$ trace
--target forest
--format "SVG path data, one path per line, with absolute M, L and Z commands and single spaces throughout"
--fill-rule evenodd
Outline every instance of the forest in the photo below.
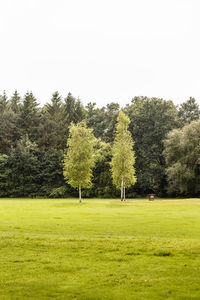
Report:
M 97 107 L 96 103 L 89 102 L 85 107 L 79 98 L 75 98 L 70 92 L 65 98 L 55 91 L 49 102 L 42 106 L 40 105 L 32 92 L 27 92 L 22 98 L 16 90 L 9 99 L 5 91 L 0 97 L 0 197 L 50 197 L 54 198 L 65 197 L 74 197 L 78 195 L 78 190 L 71 187 L 65 180 L 63 174 L 63 168 L 64 156 L 67 152 L 67 143 L 69 135 L 69 127 L 72 122 L 76 124 L 84 120 L 88 128 L 92 128 L 97 141 L 95 145 L 97 156 L 93 170 L 92 185 L 90 189 L 84 189 L 82 195 L 89 198 L 96 197 L 102 198 L 119 197 L 120 191 L 113 185 L 111 171 L 112 147 L 115 136 L 117 115 L 121 109 L 130 118 L 129 130 L 134 143 L 135 161 L 134 167 L 137 180 L 134 186 L 127 189 L 127 197 L 138 197 L 153 193 L 160 197 L 172 196 L 177 197 L 187 197 L 199 196 L 200 192 L 200 109 L 196 100 L 191 97 L 180 105 L 175 105 L 173 101 L 154 97 L 134 97 L 126 107 L 120 107 L 118 103 L 110 103 L 103 107 Z

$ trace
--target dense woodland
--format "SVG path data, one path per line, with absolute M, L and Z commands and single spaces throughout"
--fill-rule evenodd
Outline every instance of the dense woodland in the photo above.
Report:
M 27 92 L 22 99 L 16 90 L 10 99 L 4 94 L 0 96 L 0 197 L 67 197 L 77 196 L 78 191 L 69 186 L 64 180 L 63 171 L 64 156 L 67 151 L 67 142 L 69 135 L 69 126 L 72 122 L 76 124 L 84 119 L 88 127 L 93 129 L 94 135 L 97 139 L 95 149 L 97 156 L 93 171 L 92 188 L 83 190 L 83 197 L 117 197 L 121 193 L 113 186 L 110 167 L 112 148 L 115 135 L 116 120 L 120 109 L 119 103 L 111 103 L 101 108 L 97 107 L 95 103 L 89 103 L 84 107 L 80 100 L 73 97 L 70 92 L 64 99 L 57 91 L 53 94 L 51 100 L 41 108 L 32 92 Z M 130 120 L 129 129 L 134 142 L 136 179 L 136 184 L 127 190 L 127 197 L 145 196 L 152 192 L 159 196 L 200 196 L 200 109 L 196 100 L 191 98 L 177 107 L 173 102 L 157 98 L 139 97 L 134 97 L 129 104 L 122 109 Z

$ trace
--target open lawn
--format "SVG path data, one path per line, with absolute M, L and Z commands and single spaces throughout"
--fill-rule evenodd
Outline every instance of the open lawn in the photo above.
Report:
M 200 299 L 200 199 L 170 200 L 158 200 L 151 202 L 144 200 L 129 200 L 124 203 L 119 200 L 99 200 L 95 199 L 85 200 L 79 205 L 77 199 L 48 199 L 44 200 L 16 199 L 0 199 L 0 215 L 0 299 L 86 299 L 135 299 Z

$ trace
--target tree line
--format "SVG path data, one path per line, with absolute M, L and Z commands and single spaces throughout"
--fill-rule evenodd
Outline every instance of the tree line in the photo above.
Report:
M 118 162 L 112 160 L 114 150 L 123 147 L 123 143 L 113 146 L 116 135 L 117 118 L 121 109 L 118 103 L 110 103 L 100 108 L 94 103 L 89 103 L 85 106 L 70 93 L 64 98 L 57 92 L 53 93 L 50 102 L 41 107 L 32 92 L 27 92 L 22 98 L 16 90 L 9 99 L 5 92 L 0 97 L 0 197 L 66 197 L 77 196 L 78 190 L 66 182 L 63 175 L 64 163 L 64 158 L 67 154 L 71 123 L 75 125 L 84 121 L 87 127 L 92 129 L 96 139 L 95 146 L 95 163 L 93 167 L 91 189 L 83 189 L 83 197 L 115 197 L 120 195 L 118 188 L 121 184 L 111 171 L 112 165 Z M 121 108 L 130 121 L 127 126 L 130 137 L 134 144 L 135 157 L 128 164 L 134 164 L 136 181 L 135 185 L 128 188 L 126 193 L 127 197 L 143 196 L 149 193 L 154 193 L 159 196 L 198 196 L 200 191 L 200 111 L 197 101 L 192 97 L 177 107 L 172 101 L 168 101 L 158 98 L 134 97 L 129 104 Z M 129 144 L 127 151 L 134 146 Z

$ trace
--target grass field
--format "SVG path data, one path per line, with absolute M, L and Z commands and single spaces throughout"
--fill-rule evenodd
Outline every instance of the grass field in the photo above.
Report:
M 85 200 L 80 206 L 77 199 L 46 200 L 14 199 L 0 199 L 0 206 L 1 215 L 0 222 L 0 299 L 87 299 L 121 299 L 200 299 L 200 199 L 170 200 L 158 200 L 151 202 L 144 200 L 129 200 L 122 204 L 119 200 Z

